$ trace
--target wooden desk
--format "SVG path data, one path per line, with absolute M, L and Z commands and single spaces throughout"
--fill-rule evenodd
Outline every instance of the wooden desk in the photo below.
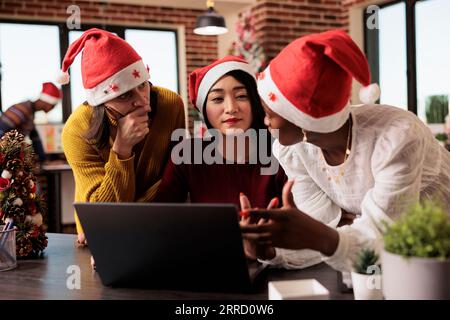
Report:
M 272 269 L 263 274 L 256 293 L 245 294 L 199 292 L 158 290 L 128 289 L 103 287 L 97 273 L 92 271 L 90 265 L 90 254 L 88 248 L 76 248 L 75 243 L 76 235 L 56 234 L 49 233 L 49 245 L 45 251 L 45 258 L 33 260 L 19 260 L 17 269 L 0 273 L 0 299 L 191 299 L 195 300 L 202 299 L 246 300 L 251 299 L 267 300 L 267 281 L 278 280 L 315 278 L 330 290 L 330 299 L 353 299 L 353 294 L 343 294 L 338 291 L 337 284 L 337 272 L 324 264 L 319 265 L 303 270 L 294 271 L 278 270 Z M 70 275 L 66 271 L 70 265 L 79 265 L 81 272 L 81 289 L 67 289 L 66 282 Z

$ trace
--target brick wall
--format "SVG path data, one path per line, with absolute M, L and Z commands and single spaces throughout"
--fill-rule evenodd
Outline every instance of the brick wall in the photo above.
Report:
M 342 5 L 345 7 L 347 7 L 360 4 L 368 1 L 366 0 L 342 0 Z
M 349 25 L 345 25 L 341 22 L 345 17 L 345 11 L 341 4 L 341 0 L 280 0 L 276 1 L 258 0 L 256 5 L 252 8 L 255 19 L 256 36 L 265 50 L 268 57 L 272 58 L 285 46 L 293 40 L 303 35 L 335 28 L 345 28 Z
M 256 36 L 259 41 L 261 46 L 264 48 L 269 59 L 273 58 L 281 49 L 293 40 L 301 36 L 311 33 L 320 32 L 336 28 L 340 28 L 348 31 L 349 25 L 349 10 L 354 6 L 369 2 L 366 0 L 258 0 L 252 9 L 255 19 Z

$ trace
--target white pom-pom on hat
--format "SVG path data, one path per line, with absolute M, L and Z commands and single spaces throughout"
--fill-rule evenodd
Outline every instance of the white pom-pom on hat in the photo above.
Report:
M 68 72 L 66 71 L 67 72 L 60 71 L 59 75 L 58 75 L 56 80 L 59 84 L 63 85 L 68 84 L 70 80 L 70 76 Z
M 381 92 L 379 87 L 378 84 L 374 83 L 367 86 L 361 88 L 359 92 L 359 98 L 362 103 L 367 104 L 372 104 L 376 102 L 380 97 Z

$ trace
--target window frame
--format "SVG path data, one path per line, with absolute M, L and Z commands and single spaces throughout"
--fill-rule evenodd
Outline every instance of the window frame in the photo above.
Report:
M 81 24 L 80 28 L 78 29 L 69 30 L 65 22 L 60 22 L 41 20 L 40 21 L 1 18 L 0 23 L 24 24 L 37 25 L 45 25 L 58 26 L 59 32 L 60 57 L 61 61 L 58 63 L 61 65 L 69 46 L 69 31 L 85 31 L 92 28 L 96 28 L 103 29 L 107 31 L 115 33 L 124 40 L 125 36 L 125 30 L 129 29 L 155 31 L 169 31 L 174 33 L 175 37 L 175 54 L 177 61 L 176 65 L 177 79 L 177 90 L 181 95 L 180 88 L 180 46 L 179 42 L 180 38 L 178 27 L 174 26 L 174 28 L 153 26 L 153 27 L 129 25 L 124 26 L 122 25 L 94 23 Z M 72 112 L 71 99 L 71 82 L 62 86 L 63 97 L 62 104 L 62 125 L 66 122 Z M 1 82 L 2 80 L 0 71 L 0 102 L 2 101 Z M 0 104 L 0 111 L 3 112 L 2 107 Z
M 377 5 L 380 9 L 401 3 L 405 3 L 406 50 L 406 64 L 407 68 L 406 72 L 407 84 L 407 100 L 408 110 L 417 115 L 418 110 L 417 93 L 417 81 L 416 46 L 416 35 L 415 12 L 415 4 L 420 1 L 428 1 L 426 0 L 394 0 L 383 4 Z M 379 30 L 377 29 L 370 30 L 366 27 L 367 18 L 370 16 L 367 12 L 367 6 L 363 11 L 364 41 L 364 49 L 369 62 L 369 65 L 371 70 L 373 82 L 379 82 Z
M 9 19 L 1 18 L 0 23 L 20 24 L 39 25 L 58 26 L 59 32 L 60 55 L 61 62 L 60 60 L 59 64 L 61 65 L 62 61 L 62 57 L 64 57 L 65 51 L 62 50 L 62 46 L 61 46 L 63 38 L 61 33 L 62 27 L 66 27 L 65 23 L 56 22 L 52 21 L 31 21 L 15 19 Z M 1 68 L 2 62 L 0 59 L 0 112 L 4 112 L 3 110 L 3 106 L 1 105 L 2 97 L 1 83 L 2 79 Z M 63 115 L 62 114 L 63 123 L 65 123 L 64 114 L 64 99 L 63 97 L 62 105 L 62 109 Z M 4 107 L 8 109 L 9 106 Z M 63 89 L 63 93 L 65 93 L 64 91 Z

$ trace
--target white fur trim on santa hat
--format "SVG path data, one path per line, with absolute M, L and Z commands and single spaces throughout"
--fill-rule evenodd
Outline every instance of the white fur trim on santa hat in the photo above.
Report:
M 93 88 L 89 89 L 85 89 L 88 103 L 92 106 L 97 106 L 111 100 L 136 87 L 145 81 L 149 80 L 150 77 L 146 67 L 141 59 L 131 64 L 110 77 L 103 81 Z
M 41 93 L 39 97 L 39 99 L 50 104 L 55 105 L 62 99 L 58 98 L 52 96 L 45 93 Z
M 68 72 L 64 72 L 61 70 L 56 79 L 57 82 L 62 85 L 68 84 L 70 80 L 70 76 Z
M 258 91 L 261 97 L 270 109 L 285 119 L 293 123 L 299 127 L 308 131 L 324 133 L 334 132 L 343 126 L 349 117 L 350 111 L 350 105 L 348 104 L 340 111 L 331 115 L 318 118 L 315 118 L 301 111 L 284 96 L 275 84 L 271 77 L 270 68 L 270 64 L 264 72 L 264 76 L 258 79 Z
M 255 73 L 249 64 L 247 63 L 236 61 L 228 61 L 219 64 L 210 69 L 205 75 L 202 80 L 199 86 L 197 94 L 196 105 L 200 112 L 203 112 L 203 106 L 209 92 L 212 86 L 225 74 L 231 71 L 237 70 L 241 70 L 246 72 L 256 79 Z
M 360 89 L 359 94 L 360 101 L 365 104 L 374 104 L 380 97 L 381 92 L 379 87 L 377 83 L 373 83 Z

